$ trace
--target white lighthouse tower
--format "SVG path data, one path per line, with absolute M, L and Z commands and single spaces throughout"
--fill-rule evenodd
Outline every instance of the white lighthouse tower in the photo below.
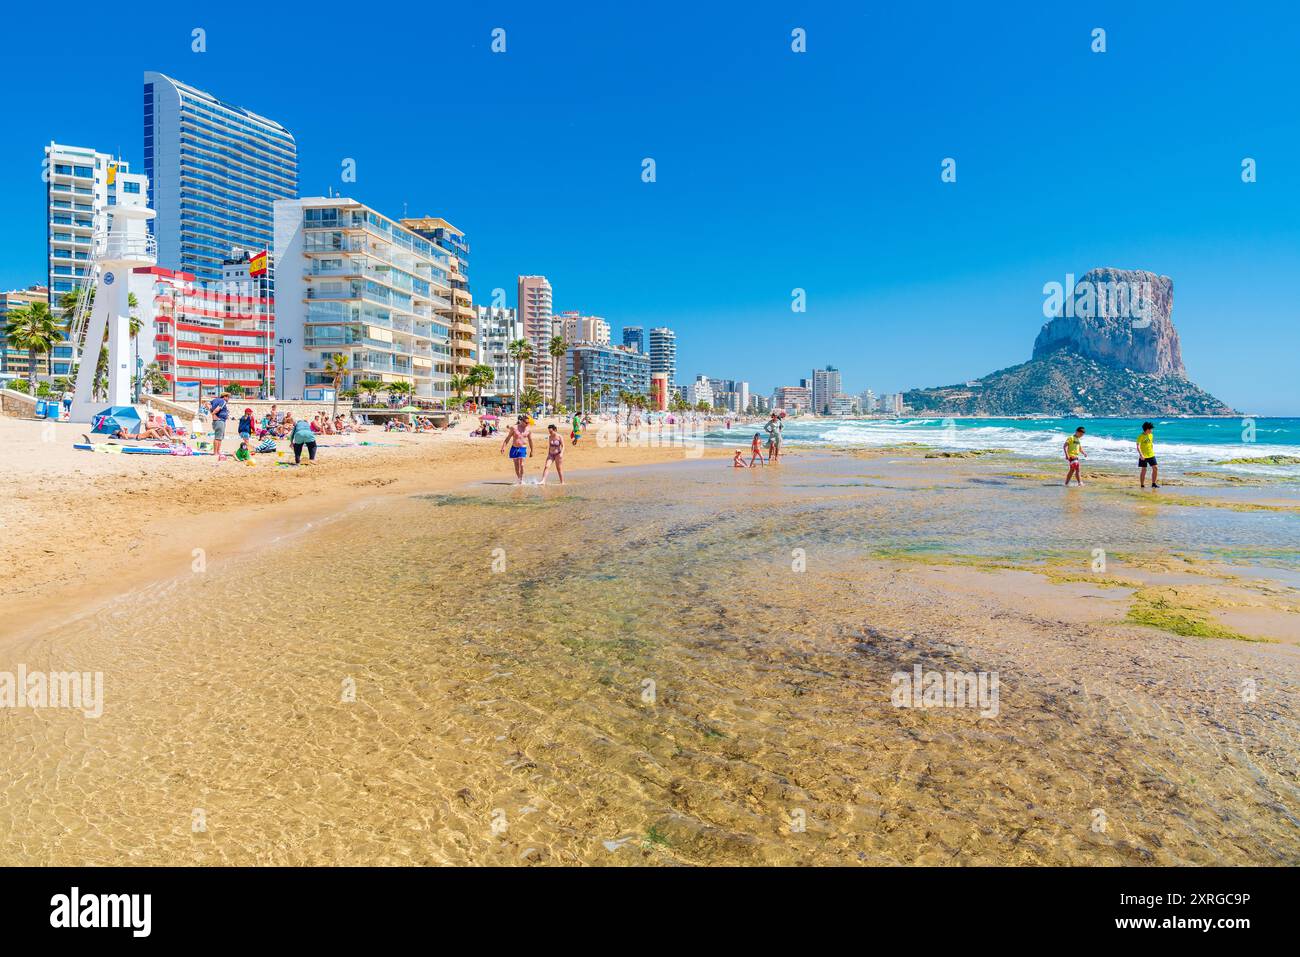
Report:
M 94 259 L 95 275 L 93 303 L 84 334 L 84 346 L 77 374 L 71 416 L 72 421 L 86 422 L 107 406 L 132 405 L 130 316 L 129 309 L 130 277 L 134 268 L 157 265 L 157 244 L 147 225 L 156 212 L 144 205 L 119 204 L 108 209 L 108 228 L 94 236 Z M 107 397 L 101 400 L 93 399 L 94 379 L 105 328 L 108 332 Z M 74 343 L 80 340 L 80 324 L 74 320 Z

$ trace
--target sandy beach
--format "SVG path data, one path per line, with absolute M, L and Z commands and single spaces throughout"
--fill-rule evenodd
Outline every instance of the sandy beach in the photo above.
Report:
M 729 450 L 584 445 L 566 451 L 569 485 L 515 488 L 498 440 L 458 434 L 361 436 L 391 446 L 323 448 L 317 466 L 296 469 L 71 452 L 71 426 L 43 442 L 39 424 L 0 419 L 6 539 L 0 669 L 102 671 L 104 712 L 2 709 L 0 760 L 9 769 L 0 803 L 0 860 L 13 864 L 742 864 L 1300 864 L 1296 746 L 1300 710 L 1300 581 L 1290 563 L 1299 516 L 1293 491 L 1170 478 L 1167 501 L 1138 495 L 1123 475 L 1087 473 L 1085 489 L 1065 491 L 1043 465 L 998 457 L 925 459 L 925 449 L 791 450 L 778 468 L 732 471 Z M 997 676 L 995 708 L 899 706 L 899 676 L 930 673 Z

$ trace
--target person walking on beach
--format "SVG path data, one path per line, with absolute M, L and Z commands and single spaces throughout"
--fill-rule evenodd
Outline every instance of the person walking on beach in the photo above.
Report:
M 548 451 L 547 458 L 544 464 L 539 484 L 544 485 L 548 471 L 553 461 L 559 480 L 559 484 L 564 485 L 564 479 L 562 469 L 562 461 L 564 450 L 564 443 L 556 425 L 551 423 L 548 427 Z
M 777 413 L 773 412 L 764 429 L 768 434 L 768 464 L 774 463 L 779 459 L 781 440 L 782 424 Z
M 524 460 L 531 454 L 533 446 L 531 429 L 527 415 L 521 414 L 517 418 L 516 424 L 509 427 L 501 448 L 503 454 L 509 445 L 509 457 L 513 461 L 517 480 L 516 484 L 522 485 L 524 481 Z
M 302 451 L 305 446 L 309 454 L 309 465 L 314 461 L 317 449 L 316 435 L 311 426 L 311 422 L 306 419 L 298 419 L 293 424 L 293 428 L 290 434 L 290 439 L 294 453 L 295 465 L 300 464 Z
M 582 421 L 578 413 L 575 412 L 572 418 L 571 429 L 571 438 L 572 444 L 576 446 L 582 434 Z
M 1087 457 L 1081 446 L 1081 440 L 1086 430 L 1081 426 L 1076 429 L 1075 433 L 1067 438 L 1063 446 L 1066 459 L 1069 464 L 1069 468 L 1064 485 L 1069 485 L 1072 476 L 1075 480 L 1077 485 L 1081 486 L 1080 464 L 1079 460 L 1080 456 Z
M 1146 488 L 1146 470 L 1149 465 L 1151 469 L 1151 488 L 1160 488 L 1157 481 L 1158 473 L 1157 462 L 1154 451 L 1154 441 L 1153 434 L 1154 426 L 1152 422 L 1147 421 L 1142 424 L 1142 431 L 1136 441 L 1139 456 L 1139 475 L 1141 487 Z
M 766 464 L 762 453 L 761 444 L 761 434 L 755 431 L 751 443 L 751 456 L 749 466 L 754 467 L 756 461 L 760 464 Z
M 228 398 L 228 393 L 223 391 L 209 402 L 209 414 L 211 415 L 214 440 L 214 456 L 218 462 L 222 460 L 221 448 L 229 415 Z

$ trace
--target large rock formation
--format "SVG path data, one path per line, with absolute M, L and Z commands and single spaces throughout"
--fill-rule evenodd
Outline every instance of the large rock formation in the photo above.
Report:
M 964 384 L 906 391 L 903 401 L 914 410 L 954 415 L 1087 414 L 1106 416 L 1191 415 L 1231 415 L 1233 409 L 1187 380 L 1177 332 L 1172 323 L 1172 280 L 1146 271 L 1104 268 L 1088 271 L 1072 290 L 1062 289 L 1059 315 L 1044 324 L 1035 342 L 1032 359 Z
M 1039 358 L 1063 349 L 1091 358 L 1104 364 L 1162 376 L 1186 377 L 1178 335 L 1171 320 L 1173 294 L 1171 278 L 1140 270 L 1124 270 L 1107 267 L 1090 270 L 1075 285 L 1074 290 L 1065 290 L 1060 305 L 1063 314 L 1044 324 L 1034 344 L 1033 358 Z
M 1165 376 L 1187 377 L 1187 369 L 1183 367 L 1183 353 L 1170 313 L 1174 311 L 1174 281 L 1143 269 L 1089 269 L 1071 290 L 1064 290 L 1059 305 L 1062 315 L 1046 321 L 1034 342 L 1034 359 L 1064 349 L 1114 367 Z

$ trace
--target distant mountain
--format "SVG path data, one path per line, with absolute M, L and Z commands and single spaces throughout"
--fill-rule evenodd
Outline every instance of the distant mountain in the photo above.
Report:
M 1090 270 L 1069 292 L 1063 290 L 1060 314 L 1043 325 L 1035 341 L 1031 360 L 965 384 L 906 391 L 903 399 L 913 410 L 949 414 L 1015 415 L 1033 413 L 1087 414 L 1106 416 L 1181 415 L 1232 415 L 1234 410 L 1187 379 L 1178 335 L 1171 318 L 1173 285 L 1171 278 L 1144 271 L 1105 268 Z

